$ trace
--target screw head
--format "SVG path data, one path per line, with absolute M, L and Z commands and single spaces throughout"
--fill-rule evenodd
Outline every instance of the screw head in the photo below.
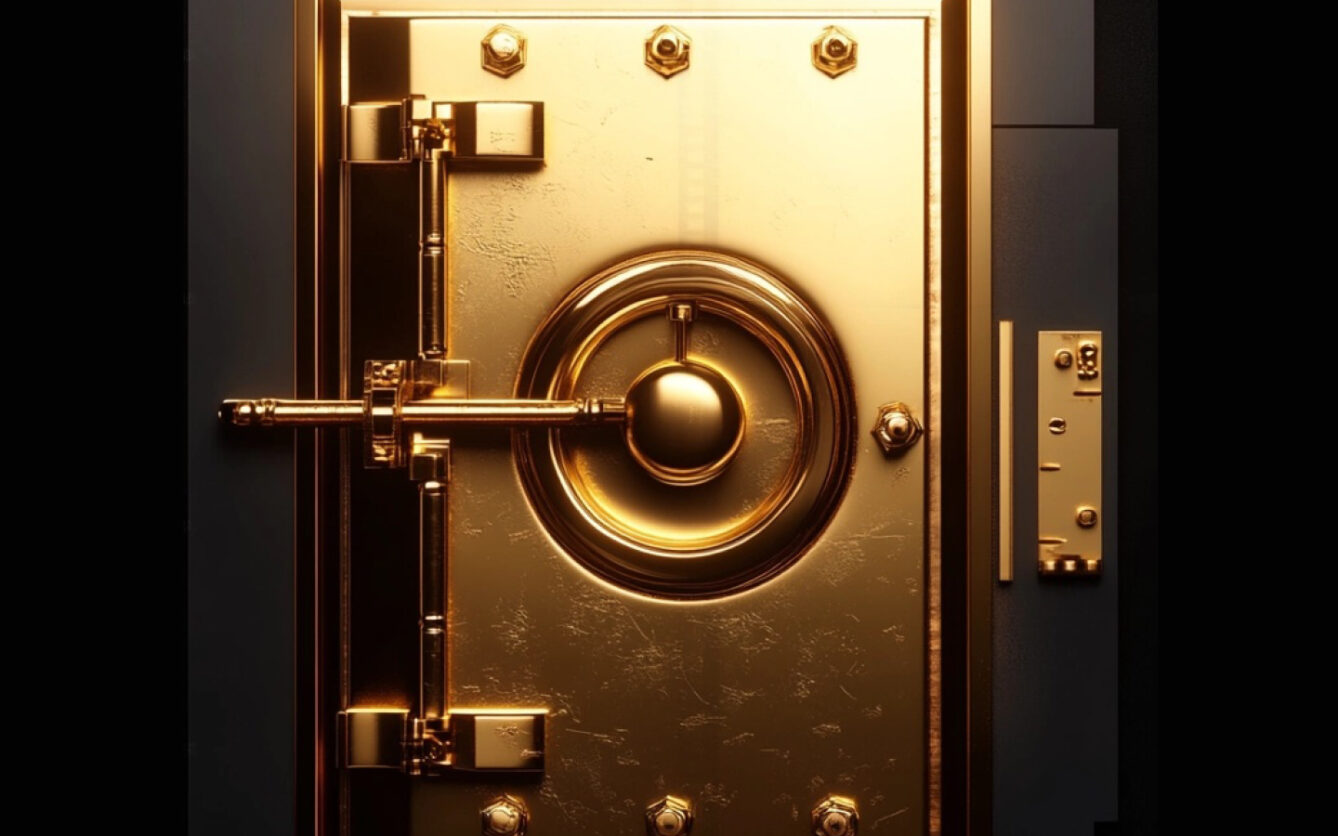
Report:
M 824 28 L 812 45 L 812 60 L 815 67 L 830 77 L 834 78 L 856 67 L 858 43 L 849 32 L 837 26 L 829 26 Z
M 645 43 L 645 64 L 663 77 L 668 78 L 688 68 L 690 63 L 690 54 L 691 40 L 685 33 L 673 26 L 663 25 L 653 31 Z
M 524 67 L 526 62 L 527 39 L 520 31 L 504 24 L 493 27 L 484 37 L 481 44 L 483 68 L 489 72 L 504 77 L 509 77 Z
M 1054 363 L 1057 368 L 1064 369 L 1070 368 L 1073 363 L 1073 355 L 1071 351 L 1067 349 L 1060 349 L 1054 353 Z
M 524 836 L 528 823 L 528 812 L 523 802 L 509 795 L 504 795 L 495 800 L 481 810 L 482 828 L 483 836 Z
M 923 433 L 922 427 L 905 404 L 898 402 L 881 405 L 872 432 L 886 456 L 898 455 L 915 444 Z
M 667 796 L 649 805 L 646 811 L 646 827 L 648 836 L 685 836 L 690 832 L 692 824 L 692 813 L 688 800 L 673 796 Z
M 1095 526 L 1098 520 L 1097 510 L 1089 506 L 1081 506 L 1077 509 L 1076 516 L 1076 521 L 1080 528 L 1091 528 Z
M 812 811 L 813 836 L 856 836 L 858 825 L 858 813 L 855 801 L 848 797 L 832 794 L 823 799 Z

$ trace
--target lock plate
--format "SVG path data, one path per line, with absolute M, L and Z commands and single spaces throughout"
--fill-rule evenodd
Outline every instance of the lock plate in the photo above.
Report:
M 1102 444 L 1102 364 L 1100 332 L 1041 331 L 1038 335 L 1038 573 L 1045 577 L 1097 577 L 1102 573 L 1101 476 Z
M 938 171 L 936 12 L 913 6 L 888 14 L 816 19 L 810 15 L 547 16 L 407 18 L 400 21 L 408 54 L 349 51 L 349 90 L 365 86 L 358 76 L 404 63 L 405 89 L 434 101 L 543 102 L 544 167 L 450 174 L 450 357 L 469 364 L 470 398 L 536 397 L 524 374 L 533 339 L 578 286 L 630 260 L 692 249 L 755 264 L 810 307 L 848 372 L 851 402 L 822 423 L 824 433 L 849 421 L 848 455 L 829 455 L 839 487 L 806 543 L 748 584 L 698 599 L 621 581 L 595 569 L 544 520 L 545 512 L 581 516 L 581 502 L 544 509 L 527 488 L 517 446 L 557 438 L 556 431 L 473 428 L 452 433 L 448 703 L 483 712 L 544 705 L 545 774 L 534 783 L 417 779 L 410 788 L 413 832 L 477 832 L 480 801 L 506 793 L 524 797 L 537 833 L 623 834 L 642 830 L 645 805 L 667 793 L 693 803 L 695 836 L 803 829 L 816 802 L 831 793 L 858 800 L 861 820 L 892 834 L 931 831 L 934 713 L 929 632 L 936 616 Z M 363 470 L 355 445 L 345 462 L 345 680 L 353 704 L 392 703 L 416 687 L 412 612 L 396 613 L 385 587 L 414 588 L 415 494 L 392 472 Z M 750 461 L 748 443 L 794 449 L 801 421 L 784 364 L 740 322 L 708 310 L 692 324 L 692 358 L 725 370 L 748 416 L 743 445 L 722 475 L 705 484 L 675 486 L 645 478 L 594 510 L 633 525 L 632 510 L 673 520 L 679 535 L 707 539 L 713 510 L 699 492 L 724 489 L 724 500 L 765 502 L 773 457 Z M 358 392 L 363 359 L 413 355 L 416 290 L 412 283 L 417 209 L 413 180 L 385 168 L 348 174 L 349 389 Z M 660 313 L 621 327 L 584 373 L 581 397 L 619 397 L 646 368 L 674 356 L 674 330 Z M 881 403 L 904 402 L 925 422 L 925 440 L 890 458 L 866 429 Z M 503 78 L 478 66 L 479 38 L 501 22 L 525 33 L 525 71 Z M 664 21 L 692 37 L 692 66 L 668 79 L 644 65 L 644 39 Z M 810 46 L 826 25 L 839 25 L 859 42 L 859 66 L 834 78 L 813 68 Z M 621 455 L 619 426 L 580 428 L 607 438 L 572 448 L 561 473 L 599 477 L 580 457 L 593 449 Z M 408 219 L 403 248 L 391 249 L 395 215 Z M 708 284 L 700 274 L 674 293 L 694 299 Z M 820 486 L 827 472 L 805 466 L 803 480 Z M 356 807 L 362 773 L 346 789 Z

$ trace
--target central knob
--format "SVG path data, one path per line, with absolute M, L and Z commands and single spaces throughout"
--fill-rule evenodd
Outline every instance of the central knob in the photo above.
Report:
M 744 419 L 742 403 L 732 384 L 716 370 L 702 364 L 687 362 L 673 362 L 650 369 L 633 383 L 626 397 L 626 442 L 633 457 L 657 479 L 670 484 L 697 485 L 713 479 L 725 468 L 737 450 L 743 437 Z

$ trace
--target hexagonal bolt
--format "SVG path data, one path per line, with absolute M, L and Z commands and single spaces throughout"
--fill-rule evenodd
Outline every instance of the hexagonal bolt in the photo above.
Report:
M 832 25 L 826 27 L 812 44 L 812 60 L 815 67 L 832 78 L 836 77 L 854 68 L 857 63 L 858 43 L 850 33 L 840 27 Z
M 524 803 L 513 796 L 505 795 L 497 798 L 481 810 L 482 833 L 486 836 L 524 836 L 528 825 L 528 812 Z
M 910 408 L 903 403 L 895 402 L 880 406 L 872 432 L 887 456 L 899 455 L 917 443 L 923 432 L 923 428 L 912 414 Z
M 648 836 L 686 836 L 691 830 L 693 818 L 690 804 L 687 800 L 673 796 L 667 796 L 647 806 L 646 815 L 646 828 Z
M 858 816 L 857 805 L 852 798 L 832 794 L 826 797 L 815 807 L 812 814 L 813 832 L 814 836 L 856 836 L 858 827 Z
M 487 33 L 481 43 L 482 66 L 485 70 L 503 77 L 509 77 L 524 67 L 526 62 L 527 40 L 523 33 L 507 25 L 497 25 Z
M 685 33 L 673 26 L 663 25 L 653 31 L 645 43 L 645 64 L 664 77 L 668 78 L 689 68 L 691 40 Z

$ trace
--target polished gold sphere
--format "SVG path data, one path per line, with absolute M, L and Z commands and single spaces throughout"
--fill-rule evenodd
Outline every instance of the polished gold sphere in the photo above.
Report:
M 674 362 L 652 368 L 635 381 L 627 394 L 625 436 L 630 453 L 653 477 L 670 484 L 694 485 L 709 481 L 725 468 L 739 447 L 744 432 L 744 415 L 741 399 L 730 382 L 716 370 L 702 364 Z

